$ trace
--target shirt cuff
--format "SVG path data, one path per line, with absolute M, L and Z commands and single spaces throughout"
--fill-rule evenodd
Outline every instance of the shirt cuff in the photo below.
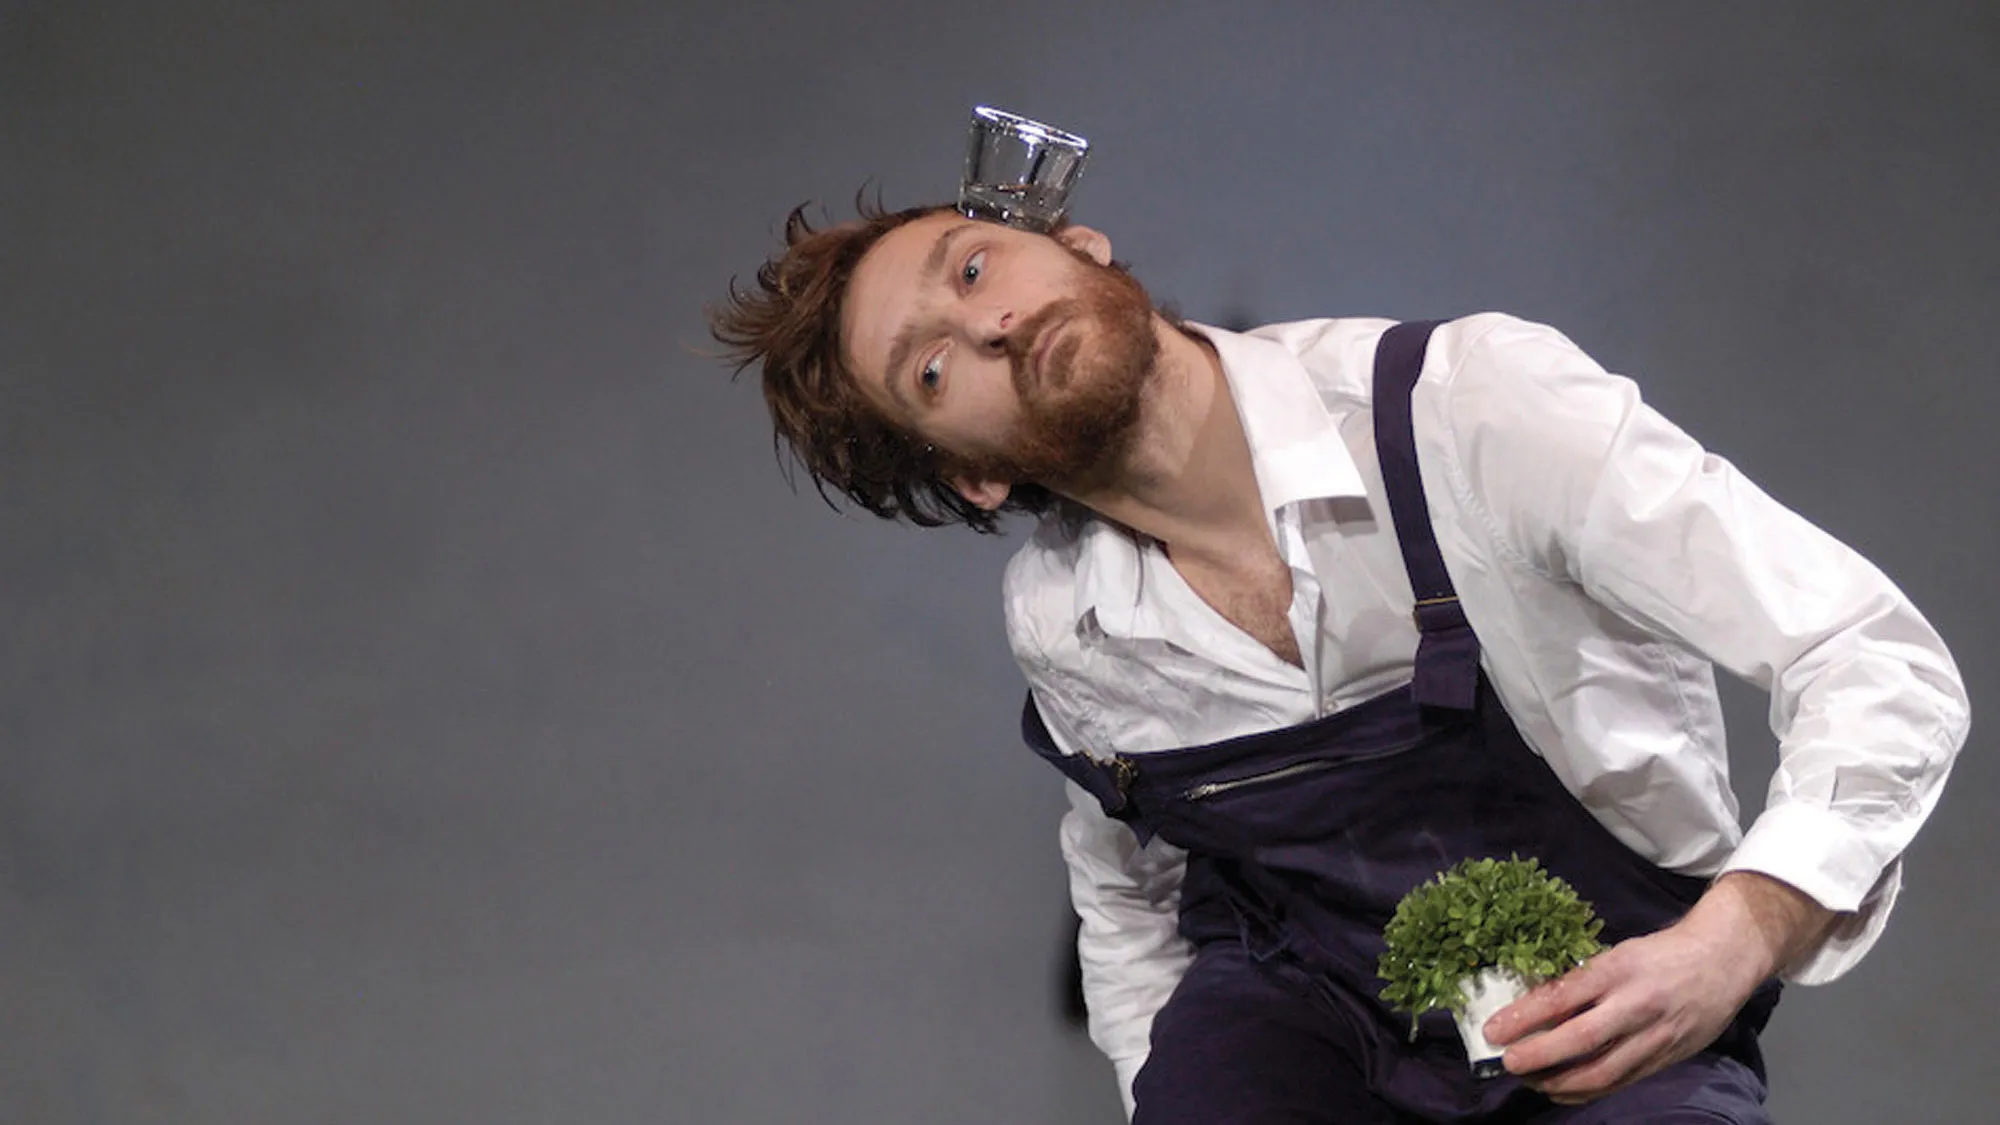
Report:
M 1780 880 L 1840 915 L 1816 948 L 1780 974 L 1789 982 L 1809 985 L 1829 982 L 1852 968 L 1878 940 L 1901 889 L 1901 860 L 1892 858 L 1885 866 L 1863 836 L 1844 820 L 1823 808 L 1805 804 L 1785 804 L 1768 809 L 1758 818 L 1717 876 L 1738 870 L 1754 871 Z

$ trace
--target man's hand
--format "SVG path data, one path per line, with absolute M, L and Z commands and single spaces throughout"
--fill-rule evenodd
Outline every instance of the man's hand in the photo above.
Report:
M 1754 872 L 1733 872 L 1716 881 L 1684 919 L 1657 933 L 1622 942 L 1557 980 L 1546 983 L 1494 1015 L 1484 1027 L 1490 1042 L 1508 1047 L 1505 1066 L 1558 1103 L 1577 1103 L 1603 1096 L 1691 1056 L 1716 1040 L 1757 985 L 1817 943 L 1834 915 L 1791 886 Z

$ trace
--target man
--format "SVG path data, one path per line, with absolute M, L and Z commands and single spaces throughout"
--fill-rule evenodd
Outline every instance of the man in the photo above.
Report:
M 1433 326 L 1322 319 L 1234 334 L 1166 318 L 1089 227 L 1032 234 L 935 208 L 886 213 L 864 207 L 861 221 L 817 231 L 794 211 L 783 251 L 713 319 L 738 364 L 760 363 L 777 434 L 816 482 L 879 516 L 992 530 L 1010 509 L 1043 516 L 1004 581 L 1009 638 L 1031 688 L 1027 738 L 1074 782 L 1061 835 L 1077 909 L 1092 1025 L 1138 1122 L 1767 1121 L 1756 1036 L 1776 999 L 1775 977 L 1822 983 L 1852 967 L 1880 933 L 1900 888 L 1900 855 L 1935 803 L 1969 723 L 1961 679 L 1936 633 L 1884 576 L 1700 448 L 1554 330 L 1491 313 Z M 1375 997 L 1379 929 L 1402 892 L 1460 858 L 1515 853 L 1537 857 L 1597 905 L 1611 949 L 1497 1014 L 1485 1027 L 1519 1080 L 1474 1081 L 1450 1031 L 1427 1019 L 1417 1037 Z M 1768 689 L 1782 754 L 1766 810 L 1745 833 L 1736 819 L 1710 662 Z

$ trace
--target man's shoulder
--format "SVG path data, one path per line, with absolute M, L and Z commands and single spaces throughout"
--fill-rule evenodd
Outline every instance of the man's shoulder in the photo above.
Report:
M 1041 519 L 1009 560 L 1003 576 L 1003 604 L 1009 641 L 1019 660 L 1045 653 L 1048 647 L 1074 626 L 1077 576 L 1084 540 L 1095 519 L 1052 514 Z
M 1279 344 L 1300 355 L 1339 348 L 1358 343 L 1370 346 L 1387 329 L 1397 323 L 1395 319 L 1362 316 L 1299 319 L 1266 324 L 1244 330 L 1242 334 Z
M 1244 335 L 1285 349 L 1305 368 L 1322 395 L 1366 401 L 1369 391 L 1373 352 L 1382 334 L 1397 322 L 1388 319 L 1368 317 L 1342 317 L 1306 319 L 1269 324 L 1248 330 Z
M 1241 334 L 1279 344 L 1300 356 L 1338 354 L 1354 349 L 1371 352 L 1384 332 L 1402 322 L 1391 317 L 1349 316 L 1276 322 L 1244 330 Z M 1559 335 L 1554 328 L 1511 313 L 1489 310 L 1456 316 L 1413 318 L 1435 320 L 1438 326 L 1432 338 L 1434 346 L 1454 350 L 1478 345 L 1488 335 L 1498 330 L 1504 338 L 1512 334 Z
M 1575 352 L 1577 346 L 1554 327 L 1509 313 L 1486 311 L 1442 321 L 1432 337 L 1431 351 L 1451 361 L 1447 368 L 1456 368 L 1465 360 L 1472 358 L 1503 359 L 1512 351 L 1554 348 Z
M 1303 366 L 1329 405 L 1365 406 L 1372 401 L 1375 353 L 1384 333 L 1400 322 L 1391 318 L 1356 316 L 1276 322 L 1247 330 L 1241 335 L 1283 348 Z M 1525 339 L 1562 339 L 1553 329 L 1506 313 L 1488 311 L 1452 318 L 1441 318 L 1429 341 L 1425 366 L 1426 380 L 1449 381 L 1471 358 Z
M 1010 594 L 1018 589 L 1039 588 L 1053 582 L 1072 582 L 1086 535 L 1098 519 L 1094 516 L 1055 512 L 1041 517 L 1028 536 L 1011 557 L 1006 569 L 1005 585 Z
M 1480 419 L 1511 399 L 1516 384 L 1539 377 L 1543 372 L 1594 363 L 1565 335 L 1549 325 L 1504 312 L 1484 311 L 1452 318 L 1438 318 L 1427 345 L 1417 394 L 1431 406 L 1418 408 L 1420 431 L 1467 414 Z M 1295 355 L 1330 408 L 1363 411 L 1373 406 L 1375 355 L 1384 333 L 1400 322 L 1384 318 L 1352 317 L 1279 323 L 1256 328 L 1248 334 L 1284 347 Z

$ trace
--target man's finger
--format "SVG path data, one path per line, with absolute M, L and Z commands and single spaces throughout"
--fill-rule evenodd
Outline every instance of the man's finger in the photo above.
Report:
M 1502 1059 L 1509 1073 L 1529 1075 L 1562 1067 L 1604 1052 L 1646 1025 L 1627 1006 L 1608 1004 L 1592 1008 L 1559 1023 L 1551 1029 L 1509 1046 Z
M 1670 1061 L 1671 1036 L 1655 1028 L 1647 1028 L 1621 1041 L 1598 1057 L 1530 1079 L 1530 1084 L 1554 1102 L 1572 1104 L 1604 1096 L 1649 1075 Z
M 1552 1026 L 1594 1003 L 1607 991 L 1614 975 L 1603 971 L 1593 961 L 1535 989 L 1493 1015 L 1484 1025 L 1484 1034 L 1495 1046 L 1504 1046 L 1529 1033 Z

